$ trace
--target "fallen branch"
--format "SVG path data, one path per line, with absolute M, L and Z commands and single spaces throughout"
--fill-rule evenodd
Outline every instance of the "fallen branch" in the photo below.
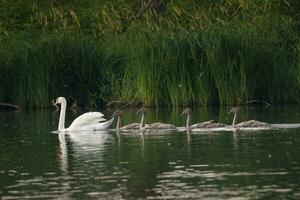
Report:
M 117 100 L 113 101 L 110 102 L 105 105 L 108 107 L 126 107 L 124 108 L 131 107 L 138 107 L 142 105 L 143 103 L 141 101 L 137 101 L 133 99 L 134 100 L 129 101 L 131 102 Z
M 255 103 L 265 104 L 266 106 L 270 106 L 272 105 L 268 102 L 260 100 L 251 100 L 246 102 L 242 103 L 244 104 L 248 104 Z
M 14 105 L 9 103 L 0 103 L 0 109 L 7 110 L 20 110 L 20 107 L 18 105 Z

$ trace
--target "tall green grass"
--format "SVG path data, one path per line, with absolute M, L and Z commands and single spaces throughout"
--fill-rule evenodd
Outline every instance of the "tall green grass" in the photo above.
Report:
M 272 103 L 285 103 L 298 102 L 300 85 L 299 72 L 299 45 L 295 39 L 280 36 L 275 30 L 272 34 L 262 32 L 258 33 L 250 27 L 246 30 L 220 29 L 216 28 L 198 32 L 185 32 L 169 33 L 165 31 L 136 31 L 130 36 L 126 34 L 107 40 L 91 38 L 83 34 L 69 33 L 48 34 L 30 39 L 32 35 L 22 34 L 14 37 L 9 36 L 3 37 L 0 41 L 5 48 L 0 50 L 0 72 L 4 75 L 1 81 L 1 100 L 18 104 L 23 107 L 47 107 L 51 99 L 60 96 L 66 96 L 83 104 L 93 106 L 99 105 L 114 100 L 121 100 L 128 102 L 134 100 L 143 102 L 145 106 L 177 106 L 200 105 L 229 105 L 240 104 L 249 100 L 255 99 L 268 101 Z
M 60 96 L 66 96 L 70 100 L 76 100 L 81 104 L 95 107 L 113 100 L 119 100 L 127 102 L 140 101 L 146 106 L 231 105 L 240 104 L 253 99 L 262 100 L 274 103 L 299 103 L 300 77 L 300 52 L 298 23 L 293 13 L 287 13 L 288 5 L 297 3 L 296 1 L 288 0 L 286 5 L 279 1 L 240 1 L 236 0 L 216 1 L 191 1 L 187 3 L 179 0 L 167 1 L 157 5 L 154 0 L 144 11 L 145 3 L 107 1 L 94 0 L 85 5 L 81 0 L 71 4 L 66 1 L 52 3 L 27 0 L 13 5 L 8 1 L 0 1 L 0 75 L 0 101 L 15 103 L 23 107 L 47 107 L 51 99 Z
M 91 41 L 88 37 L 78 34 L 66 33 L 64 34 L 43 35 L 33 40 L 25 34 L 20 37 L 8 37 L 4 38 L 0 41 L 2 46 L 5 47 L 0 56 L 1 65 L 0 70 L 3 75 L 1 81 L 5 84 L 1 84 L 3 91 L 2 98 L 6 101 L 18 104 L 23 107 L 39 107 L 37 108 L 47 107 L 52 99 L 58 96 L 65 96 L 91 106 L 99 105 L 104 102 L 104 96 L 108 100 L 113 100 L 120 88 L 118 85 L 118 78 L 122 73 L 122 58 L 109 54 L 104 51 L 100 41 Z
M 184 106 L 193 104 L 200 105 L 209 105 L 213 104 L 228 105 L 240 104 L 249 100 L 255 99 L 268 101 L 272 103 L 289 103 L 299 101 L 299 86 L 298 81 L 299 74 L 298 61 L 295 56 L 300 53 L 291 47 L 297 44 L 291 36 L 284 37 L 276 30 L 272 29 L 268 32 L 259 32 L 250 26 L 243 29 L 239 27 L 231 28 L 214 28 L 199 32 L 184 32 L 170 33 L 163 31 L 152 32 L 142 31 L 135 36 L 135 41 L 132 41 L 131 62 L 127 70 L 125 80 L 123 84 L 124 91 L 132 96 L 122 95 L 127 98 L 137 98 L 142 101 L 148 106 L 170 105 L 177 106 Z

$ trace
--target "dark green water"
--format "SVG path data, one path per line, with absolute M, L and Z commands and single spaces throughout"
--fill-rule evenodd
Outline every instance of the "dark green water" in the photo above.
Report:
M 50 111 L 40 111 L 38 112 L 0 112 L 0 199 L 147 199 L 275 199 L 300 199 L 300 129 L 269 131 L 242 132 L 237 134 L 232 132 L 194 133 L 188 134 L 184 132 L 158 135 L 154 134 L 146 135 L 123 135 L 117 136 L 115 132 L 85 132 L 69 135 L 57 134 L 50 132 L 57 129 L 58 114 Z M 300 123 L 300 107 L 275 107 L 277 108 L 244 109 L 240 120 L 254 118 L 272 123 Z M 148 122 L 161 120 L 174 123 L 179 126 L 184 126 L 184 119 L 178 118 L 179 110 L 152 110 L 147 117 Z M 220 109 L 195 110 L 193 121 L 200 121 L 213 118 L 230 124 L 231 117 L 226 114 L 229 108 Z M 133 110 L 127 110 L 125 117 L 125 123 L 139 121 Z M 73 113 L 69 110 L 67 125 L 80 113 Z M 113 111 L 105 111 L 107 119 Z

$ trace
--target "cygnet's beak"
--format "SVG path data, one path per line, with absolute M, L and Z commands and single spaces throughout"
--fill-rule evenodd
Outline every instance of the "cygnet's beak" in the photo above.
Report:
M 116 116 L 116 112 L 112 114 L 111 118 L 115 118 Z

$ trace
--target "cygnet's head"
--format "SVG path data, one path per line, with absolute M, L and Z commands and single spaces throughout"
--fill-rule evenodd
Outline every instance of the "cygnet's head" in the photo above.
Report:
M 192 110 L 189 108 L 185 108 L 181 114 L 180 115 L 180 116 L 187 115 L 192 113 Z
M 123 114 L 124 113 L 120 110 L 117 110 L 113 113 L 112 118 L 117 117 L 121 117 Z
M 239 112 L 241 110 L 237 107 L 233 107 L 228 113 L 228 114 L 233 113 L 234 114 Z
M 146 114 L 146 109 L 145 108 L 141 108 L 137 110 L 136 114 L 142 113 L 140 114 Z

